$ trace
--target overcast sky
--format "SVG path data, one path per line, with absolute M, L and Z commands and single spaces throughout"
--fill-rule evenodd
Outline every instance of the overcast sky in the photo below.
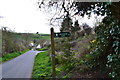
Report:
M 52 27 L 48 25 L 48 22 L 46 18 L 47 18 L 47 15 L 39 10 L 36 2 L 38 0 L 0 0 L 0 26 L 5 26 L 12 29 L 13 30 L 15 29 L 16 32 L 26 32 L 37 33 L 35 32 L 44 33 L 50 33 L 50 27 Z
M 40 11 L 38 7 L 36 2 L 39 0 L 0 0 L 0 26 L 8 27 L 9 28 L 16 31 L 17 32 L 24 32 L 37 33 L 35 32 L 44 33 L 50 33 L 50 29 L 51 25 L 50 27 L 48 20 L 48 16 L 44 13 Z M 79 20 L 83 22 L 80 23 L 87 22 L 89 24 L 91 25 L 89 26 L 93 26 L 94 18 L 91 18 L 89 21 L 86 17 L 85 19 Z M 58 27 L 54 29 L 56 30 L 54 31 L 58 32 L 59 30 L 58 28 L 60 27 Z

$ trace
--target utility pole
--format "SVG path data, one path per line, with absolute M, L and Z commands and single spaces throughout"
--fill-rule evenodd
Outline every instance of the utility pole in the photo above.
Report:
M 52 57 L 52 78 L 55 79 L 56 77 L 55 64 L 55 52 L 54 39 L 54 28 L 51 28 L 51 45 Z

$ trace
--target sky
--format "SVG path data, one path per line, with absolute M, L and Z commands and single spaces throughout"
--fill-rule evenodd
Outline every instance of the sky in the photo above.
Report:
M 7 27 L 11 29 L 16 32 L 26 33 L 24 32 L 34 33 L 38 32 L 41 33 L 45 33 L 49 34 L 50 32 L 50 28 L 53 27 L 49 25 L 48 19 L 48 15 L 46 13 L 39 10 L 37 3 L 38 0 L 0 0 L 0 26 L 3 27 L 1 26 Z M 80 23 L 88 22 L 87 23 L 91 25 L 89 26 L 93 26 L 94 22 L 93 24 L 94 19 L 95 21 L 94 17 L 89 20 L 89 18 L 88 20 L 86 16 L 85 18 L 80 20 L 81 21 Z M 59 27 L 54 27 L 55 31 L 54 29 L 55 32 L 59 32 Z
M 9 28 L 17 32 L 24 32 L 37 33 L 35 32 L 44 33 L 50 33 L 50 27 L 52 26 L 48 25 L 47 15 L 39 10 L 38 6 L 35 4 L 37 4 L 36 1 L 38 0 L 0 0 L 0 26 L 8 27 Z M 59 29 L 55 30 L 58 31 L 58 30 Z

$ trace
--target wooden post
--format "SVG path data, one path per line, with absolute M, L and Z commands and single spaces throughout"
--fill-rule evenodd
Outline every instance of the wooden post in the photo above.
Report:
M 56 78 L 55 65 L 55 52 L 54 39 L 54 28 L 51 28 L 51 45 L 52 57 L 52 78 L 56 79 L 54 78 Z

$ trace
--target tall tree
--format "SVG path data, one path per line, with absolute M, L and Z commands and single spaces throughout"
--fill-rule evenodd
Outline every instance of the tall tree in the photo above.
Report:
M 79 25 L 78 20 L 76 20 L 74 26 L 74 32 L 75 32 L 81 29 Z
M 73 26 L 71 25 L 73 24 L 71 18 L 68 16 L 66 16 L 66 17 L 63 21 L 61 25 L 61 30 L 60 28 L 61 32 L 67 31 L 71 33 L 72 33 Z

